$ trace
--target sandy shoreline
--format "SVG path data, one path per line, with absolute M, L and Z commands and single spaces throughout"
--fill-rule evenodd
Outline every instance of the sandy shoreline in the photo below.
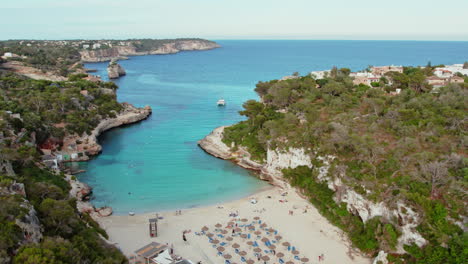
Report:
M 292 189 L 287 190 L 288 194 L 284 197 L 280 195 L 285 191 L 277 187 L 272 187 L 245 198 L 216 205 L 183 210 L 181 215 L 176 215 L 174 211 L 157 213 L 163 218 L 158 225 L 159 233 L 157 238 L 150 238 L 148 231 L 148 219 L 155 217 L 154 213 L 131 216 L 125 215 L 114 215 L 98 219 L 99 223 L 109 234 L 109 240 L 122 250 L 125 254 L 130 255 L 137 249 L 152 241 L 163 243 L 173 244 L 176 253 L 195 262 L 202 261 L 202 263 L 224 263 L 223 259 L 216 255 L 216 251 L 208 241 L 207 236 L 199 236 L 195 234 L 205 225 L 213 229 L 216 223 L 226 224 L 233 218 L 228 216 L 232 212 L 238 212 L 240 218 L 246 218 L 251 220 L 257 215 L 270 226 L 278 230 L 284 240 L 292 243 L 301 252 L 301 256 L 309 257 L 313 263 L 318 263 L 317 258 L 320 254 L 325 254 L 325 260 L 319 263 L 371 263 L 370 259 L 354 254 L 353 258 L 349 256 L 349 243 L 338 228 L 332 225 L 306 200 L 302 198 Z M 191 233 L 187 235 L 188 243 L 182 242 L 182 234 L 183 230 L 191 230 Z M 254 197 L 259 203 L 253 204 L 249 201 Z M 294 213 L 292 216 L 288 214 L 291 209 Z M 227 252 L 234 249 L 226 247 Z M 288 200 L 282 203 L 278 200 Z M 233 259 L 238 264 L 240 260 Z M 237 256 L 233 251 L 232 256 Z M 304 214 L 304 209 L 308 210 Z

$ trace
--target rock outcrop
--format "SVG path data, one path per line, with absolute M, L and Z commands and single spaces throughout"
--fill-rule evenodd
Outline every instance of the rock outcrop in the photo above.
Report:
M 23 183 L 12 182 L 9 186 L 4 187 L 0 187 L 0 196 L 18 196 L 22 197 L 19 203 L 20 210 L 24 210 L 26 212 L 19 218 L 15 219 L 15 224 L 23 231 L 24 237 L 21 242 L 22 244 L 31 243 L 36 243 L 40 242 L 43 236 L 43 230 L 38 217 L 37 218 L 37 213 L 32 204 L 27 200 L 25 188 Z
M 318 180 L 327 183 L 329 189 L 333 190 L 336 193 L 334 198 L 337 203 L 346 203 L 348 211 L 358 215 L 365 222 L 374 217 L 379 216 L 389 221 L 395 219 L 399 219 L 399 227 L 402 233 L 398 240 L 397 253 L 404 253 L 403 244 L 409 244 L 414 243 L 419 246 L 425 245 L 426 241 L 416 230 L 420 218 L 418 214 L 413 210 L 400 201 L 396 203 L 396 209 L 390 208 L 383 202 L 374 203 L 355 191 L 341 180 L 346 175 L 329 175 L 330 163 L 336 158 L 332 156 L 320 157 L 315 158 L 321 161 L 322 165 L 318 168 Z M 233 161 L 242 167 L 258 171 L 261 179 L 268 179 L 272 184 L 285 187 L 289 186 L 283 176 L 281 170 L 287 168 L 294 168 L 300 166 L 306 166 L 313 169 L 311 156 L 315 154 L 300 148 L 292 148 L 282 151 L 267 149 L 267 155 L 266 162 L 260 163 L 250 160 L 250 155 L 245 149 L 238 147 L 239 151 L 232 151 L 222 140 L 224 129 L 226 127 L 219 127 L 203 139 L 198 142 L 199 146 L 208 153 L 219 158 Z
M 97 208 L 92 205 L 89 201 L 89 197 L 92 193 L 92 189 L 86 184 L 77 180 L 74 176 L 70 175 L 66 175 L 66 179 L 70 185 L 71 189 L 69 193 L 71 197 L 76 198 L 77 202 L 76 203 L 77 210 L 82 213 L 87 213 L 95 220 L 101 217 L 111 216 L 113 212 L 111 207 L 105 207 Z
M 269 150 L 267 152 L 267 158 L 265 163 L 262 163 L 252 160 L 250 153 L 241 146 L 237 146 L 238 151 L 232 151 L 222 140 L 224 129 L 226 127 L 218 127 L 203 139 L 198 142 L 199 146 L 208 153 L 219 158 L 232 161 L 244 168 L 254 170 L 259 172 L 259 177 L 263 180 L 268 180 L 271 184 L 283 187 L 289 187 L 289 184 L 283 179 L 281 170 L 287 168 L 294 168 L 298 166 L 312 166 L 310 156 L 307 155 L 304 149 L 300 149 L 292 148 L 287 151 Z
M 116 60 L 111 60 L 107 68 L 107 71 L 109 79 L 116 79 L 126 74 L 126 73 L 123 67 L 119 64 L 118 64 Z
M 132 105 L 127 103 L 123 103 L 124 108 L 116 117 L 112 118 L 108 118 L 101 121 L 93 130 L 90 135 L 86 134 L 81 136 L 73 135 L 69 135 L 64 138 L 64 144 L 62 149 L 66 150 L 68 146 L 73 145 L 78 149 L 83 149 L 86 154 L 78 158 L 74 159 L 74 161 L 84 161 L 89 160 L 90 157 L 98 154 L 102 151 L 102 147 L 98 142 L 98 138 L 101 133 L 110 129 L 121 126 L 134 123 L 143 120 L 147 118 L 151 115 L 152 111 L 151 106 L 146 106 L 142 108 L 137 108 Z
M 182 51 L 205 50 L 215 49 L 220 47 L 217 43 L 209 41 L 199 40 L 176 40 L 175 42 L 169 43 L 164 44 L 152 50 L 148 51 L 137 51 L 136 47 L 131 45 L 127 46 L 115 46 L 111 48 L 106 49 L 92 50 L 86 50 L 80 51 L 81 61 L 86 62 L 98 62 L 109 61 L 113 59 L 124 59 L 128 56 L 153 55 L 173 54 Z

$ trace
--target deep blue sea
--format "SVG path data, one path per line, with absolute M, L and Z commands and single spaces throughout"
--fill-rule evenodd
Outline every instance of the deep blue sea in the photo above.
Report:
M 183 52 L 171 55 L 136 56 L 119 63 L 127 70 L 127 75 L 114 82 L 119 85 L 118 98 L 120 102 L 129 102 L 138 106 L 151 105 L 154 114 L 147 120 L 137 124 L 112 130 L 99 137 L 103 148 L 102 154 L 87 163 L 78 164 L 87 171 L 78 178 L 94 188 L 93 202 L 96 206 L 111 205 L 115 213 L 124 214 L 130 211 L 145 212 L 179 209 L 211 204 L 247 196 L 268 185 L 258 180 L 251 173 L 228 162 L 211 157 L 198 147 L 196 142 L 219 126 L 233 124 L 243 119 L 238 113 L 244 101 L 258 98 L 253 90 L 257 82 L 279 78 L 297 71 L 304 75 L 313 70 L 325 70 L 335 66 L 360 70 L 372 65 L 425 65 L 430 61 L 433 65 L 461 63 L 468 60 L 468 42 L 361 41 L 323 41 L 223 40 L 218 42 L 223 48 L 207 51 Z M 106 79 L 106 63 L 91 63 L 85 67 L 97 69 L 99 75 Z M 216 107 L 216 101 L 222 97 L 226 99 L 227 107 Z

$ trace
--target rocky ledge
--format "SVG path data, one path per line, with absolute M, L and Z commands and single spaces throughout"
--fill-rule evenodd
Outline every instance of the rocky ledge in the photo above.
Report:
M 82 213 L 87 213 L 95 220 L 101 217 L 111 216 L 113 212 L 111 207 L 103 207 L 97 208 L 92 205 L 89 201 L 89 197 L 92 193 L 92 189 L 86 184 L 77 180 L 74 176 L 70 175 L 66 175 L 66 179 L 69 183 L 71 187 L 70 194 L 71 197 L 76 198 L 77 202 L 76 201 L 77 210 Z
M 99 135 L 108 130 L 113 128 L 138 122 L 147 118 L 151 115 L 152 111 L 151 106 L 146 106 L 142 108 L 138 108 L 128 103 L 123 103 L 124 109 L 113 118 L 102 119 L 100 122 L 93 130 L 90 134 L 85 134 L 81 136 L 76 135 L 69 135 L 64 138 L 64 142 L 62 149 L 66 150 L 71 145 L 75 146 L 75 149 L 83 150 L 85 155 L 73 159 L 73 161 L 86 161 L 90 159 L 90 157 L 98 154 L 102 151 L 102 147 L 98 142 Z
M 225 144 L 222 140 L 224 130 L 226 126 L 215 128 L 208 136 L 199 141 L 198 140 L 198 145 L 209 154 L 218 158 L 231 161 L 244 168 L 258 172 L 258 175 L 260 179 L 268 181 L 273 185 L 285 188 L 291 187 L 283 178 L 279 176 L 278 172 L 272 171 L 267 163 L 260 163 L 251 159 L 250 153 L 242 147 L 238 146 L 237 151 L 232 151 L 230 147 Z
M 109 61 L 113 59 L 124 59 L 128 56 L 153 55 L 157 55 L 172 54 L 182 51 L 208 50 L 221 47 L 216 43 L 211 41 L 199 40 L 176 40 L 176 41 L 169 43 L 164 44 L 154 49 L 147 51 L 137 51 L 136 47 L 131 45 L 123 46 L 115 46 L 111 48 L 106 49 L 92 50 L 84 50 L 80 51 L 81 59 L 82 62 L 100 62 Z
M 125 109 L 114 118 L 110 118 L 102 120 L 90 135 L 86 135 L 81 138 L 81 142 L 87 142 L 87 151 L 88 156 L 98 155 L 102 150 L 102 147 L 98 143 L 97 139 L 100 134 L 110 129 L 121 126 L 138 122 L 147 118 L 151 115 L 152 111 L 151 106 L 146 106 L 142 108 L 137 108 L 132 105 L 127 103 L 123 103 Z
M 119 64 L 118 64 L 116 60 L 111 60 L 107 68 L 107 71 L 109 79 L 116 79 L 124 75 L 126 75 L 126 73 L 123 67 Z

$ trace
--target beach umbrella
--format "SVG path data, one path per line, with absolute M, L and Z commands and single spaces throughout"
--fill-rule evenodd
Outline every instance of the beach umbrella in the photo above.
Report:
M 300 252 L 297 250 L 293 250 L 292 253 L 294 255 L 299 255 Z
M 207 233 L 206 236 L 211 237 L 213 237 L 215 235 L 211 233 Z
M 227 259 L 231 259 L 233 257 L 229 254 L 227 254 L 223 256 L 225 257 L 223 258 Z
M 279 258 L 285 257 L 284 256 L 284 254 L 280 252 L 279 252 L 275 255 Z
M 275 237 L 276 240 L 281 240 L 282 238 L 282 236 L 278 235 L 276 236 Z
M 258 253 L 262 251 L 259 247 L 255 247 L 257 248 L 254 248 L 254 252 Z
M 245 234 L 241 234 L 241 236 L 240 234 L 241 238 L 245 239 L 246 237 L 247 239 L 247 235 Z
M 260 258 L 265 261 L 267 261 L 271 259 L 266 255 L 265 255 Z
M 252 219 L 256 220 L 260 220 L 260 217 L 257 216 Z
M 265 223 L 264 223 L 259 226 L 263 228 L 267 226 Z
M 289 242 L 283 242 L 282 245 L 287 247 L 291 245 L 290 244 Z
M 239 251 L 239 255 L 244 256 L 247 254 L 245 251 L 241 251 L 240 253 Z
M 214 226 L 218 228 L 222 227 L 223 226 L 219 223 L 218 223 Z
M 226 237 L 227 242 L 228 241 L 232 241 L 234 239 L 231 237 Z
M 253 241 L 249 241 L 248 240 L 247 245 L 252 246 L 253 245 Z
M 216 239 L 209 241 L 214 244 L 218 244 L 219 242 L 219 240 Z
M 225 250 L 225 248 L 221 246 L 216 249 L 220 252 L 226 251 Z
M 240 220 L 243 222 L 247 222 L 249 220 L 245 218 L 244 218 Z
M 226 230 L 222 230 L 221 233 L 223 234 L 227 234 L 229 232 Z
M 210 229 L 206 226 L 205 225 L 202 229 L 202 231 L 206 231 Z
M 254 234 L 256 235 L 260 235 L 261 233 L 261 231 L 255 231 Z
M 238 248 L 241 246 L 239 244 L 235 243 L 231 246 L 234 248 Z
M 254 230 L 256 228 L 253 226 L 249 226 L 249 230 Z
M 235 228 L 234 231 L 236 232 L 240 232 L 243 231 L 239 228 Z
M 250 259 L 249 258 L 246 262 L 246 264 L 254 264 L 255 263 L 254 260 Z
M 265 237 L 264 236 L 261 240 L 262 242 L 266 242 L 270 240 L 269 239 Z
M 289 262 L 286 262 L 286 264 L 293 264 L 295 263 L 291 261 L 287 261 Z
M 272 228 L 268 229 L 269 232 L 273 232 L 276 231 Z
M 232 225 L 236 224 L 232 221 L 228 222 L 228 225 Z
M 300 259 L 302 260 L 300 261 L 304 262 L 308 262 L 310 260 L 308 258 L 304 257 Z
M 270 245 L 269 248 L 273 250 L 277 248 L 276 247 L 275 245 Z

